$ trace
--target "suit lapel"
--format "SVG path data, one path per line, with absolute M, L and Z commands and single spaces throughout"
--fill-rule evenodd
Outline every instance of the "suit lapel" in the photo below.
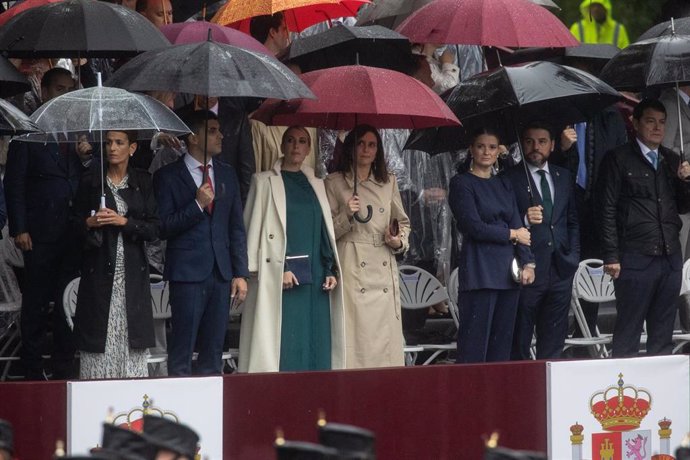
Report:
M 191 175 L 191 173 L 187 167 L 183 155 L 178 161 L 178 173 L 181 180 L 188 189 L 193 190 L 195 194 L 198 187 L 197 187 Z
M 559 171 L 552 167 L 551 169 L 555 192 L 553 207 L 553 215 L 559 215 L 566 209 L 569 193 L 569 184 L 565 181 L 565 177 L 561 175 Z
M 278 210 L 278 215 L 283 229 L 286 229 L 286 199 L 284 183 L 283 182 L 279 172 L 277 176 L 270 176 L 269 181 L 270 185 L 275 208 Z

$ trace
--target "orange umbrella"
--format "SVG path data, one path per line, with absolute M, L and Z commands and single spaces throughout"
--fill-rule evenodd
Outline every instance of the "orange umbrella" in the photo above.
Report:
M 360 6 L 371 2 L 367 0 L 258 0 L 254 1 L 238 0 L 231 0 L 220 9 L 214 17 L 211 22 L 233 27 L 248 32 L 250 18 L 262 15 L 270 15 L 280 12 L 284 13 L 287 28 L 294 32 L 300 32 L 311 25 L 341 17 L 356 16 Z

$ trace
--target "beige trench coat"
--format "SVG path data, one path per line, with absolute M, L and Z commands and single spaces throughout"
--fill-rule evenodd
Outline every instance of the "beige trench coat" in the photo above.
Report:
M 286 200 L 284 184 L 280 172 L 282 159 L 274 163 L 274 169 L 253 175 L 244 215 L 244 220 L 247 231 L 248 264 L 251 275 L 248 285 L 248 291 L 243 310 L 240 335 L 239 372 L 275 372 L 279 370 L 280 358 L 282 307 L 282 280 L 286 247 Z M 345 367 L 344 325 L 342 284 L 339 278 L 337 287 L 331 293 L 331 364 L 333 369 L 341 369 Z M 332 247 L 336 247 L 332 221 L 329 217 L 331 213 L 322 180 L 315 177 L 313 169 L 303 164 L 302 171 L 307 177 L 314 190 L 321 207 Z M 340 268 L 337 253 L 334 260 Z
M 408 248 L 408 238 L 410 231 L 410 222 L 403 208 L 395 176 L 390 174 L 388 183 L 377 182 L 372 176 L 358 184 L 358 194 L 364 210 L 360 215 L 366 215 L 366 205 L 373 206 L 373 217 L 368 223 L 362 224 L 346 215 L 347 203 L 353 192 L 353 185 L 350 174 L 346 177 L 341 173 L 333 173 L 325 179 L 326 190 L 332 211 L 338 252 L 341 262 L 344 291 L 346 350 L 346 364 L 348 368 L 404 366 L 404 341 L 402 332 L 399 278 L 395 254 L 405 252 Z M 394 218 L 398 218 L 403 247 L 395 252 L 384 243 L 385 230 Z

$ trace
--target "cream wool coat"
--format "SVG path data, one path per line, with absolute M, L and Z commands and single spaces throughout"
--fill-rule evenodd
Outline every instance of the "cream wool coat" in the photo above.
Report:
M 271 170 L 253 175 L 244 215 L 244 221 L 247 231 L 248 265 L 251 275 L 248 285 L 248 292 L 242 316 L 240 337 L 239 372 L 279 372 L 281 340 L 282 306 L 282 280 L 286 250 L 286 195 L 281 173 L 282 160 L 278 160 Z M 337 287 L 330 294 L 331 314 L 331 364 L 333 369 L 345 368 L 345 353 L 342 279 L 338 279 Z M 324 186 L 323 180 L 316 178 L 311 167 L 303 165 L 301 169 L 312 186 L 321 207 L 339 274 L 340 269 L 330 209 Z
M 388 183 L 377 182 L 372 176 L 358 184 L 358 193 L 363 209 L 359 215 L 366 216 L 366 205 L 373 205 L 373 218 L 364 225 L 346 215 L 347 203 L 353 192 L 353 184 L 351 178 L 340 173 L 333 173 L 324 180 L 332 212 L 338 251 L 341 263 L 344 292 L 347 368 L 359 368 L 397 366 L 404 366 L 404 341 L 402 331 L 401 308 L 399 289 L 399 277 L 395 254 L 407 252 L 410 222 L 403 208 L 395 176 L 390 174 Z M 384 243 L 384 232 L 394 218 L 398 219 L 403 247 L 395 252 Z

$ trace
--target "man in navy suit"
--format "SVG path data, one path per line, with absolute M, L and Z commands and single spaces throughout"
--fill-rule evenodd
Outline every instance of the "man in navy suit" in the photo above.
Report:
M 531 249 L 535 257 L 535 283 L 523 287 L 520 295 L 512 355 L 513 359 L 530 359 L 529 351 L 533 335 L 536 331 L 536 359 L 560 358 L 568 329 L 568 315 L 573 277 L 578 265 L 580 249 L 577 211 L 572 179 L 568 170 L 552 164 L 548 160 L 554 149 L 554 137 L 551 127 L 541 122 L 531 122 L 523 131 L 521 140 L 529 176 L 529 184 L 524 165 L 518 165 L 506 172 L 513 185 L 519 210 L 532 236 Z M 532 190 L 533 198 L 528 194 L 528 188 Z
M 212 157 L 221 153 L 223 136 L 219 129 L 218 119 L 212 112 L 196 111 L 184 118 L 192 133 L 185 139 L 189 152 L 178 160 L 159 169 L 154 176 L 154 185 L 161 221 L 161 238 L 167 239 L 164 278 L 170 281 L 170 292 L 172 333 L 168 349 L 168 371 L 170 375 L 183 376 L 192 374 L 192 355 L 196 344 L 198 348 L 197 373 L 202 375 L 219 374 L 222 370 L 222 353 L 231 300 L 236 305 L 242 302 L 246 296 L 248 271 L 246 240 L 238 180 L 232 167 Z
M 42 345 L 46 330 L 46 314 L 50 300 L 56 301 L 52 316 L 53 346 L 53 377 L 58 378 L 71 378 L 74 355 L 74 347 L 61 305 L 62 291 L 71 278 L 77 276 L 78 263 L 75 246 L 68 224 L 72 203 L 83 168 L 74 150 L 64 145 L 12 141 L 9 147 L 4 184 L 8 213 L 9 233 L 17 247 L 23 251 L 26 280 L 22 292 L 22 309 L 20 325 L 22 345 L 21 357 L 26 378 L 30 380 L 44 379 L 42 359 Z M 43 102 L 73 90 L 76 85 L 70 71 L 60 68 L 54 68 L 44 74 L 41 84 Z
M 690 202 L 690 165 L 687 161 L 681 162 L 679 155 L 661 145 L 665 135 L 666 108 L 658 100 L 644 99 L 634 108 L 633 119 L 635 139 L 608 152 L 603 160 L 597 186 L 597 195 L 600 200 L 599 213 L 604 271 L 614 278 L 617 314 L 613 337 L 612 349 L 614 357 L 636 356 L 640 348 L 640 339 L 644 322 L 647 327 L 647 355 L 670 354 L 673 348 L 672 337 L 677 308 L 676 302 L 681 286 L 683 262 L 679 237 L 681 226 L 679 211 L 686 211 Z

